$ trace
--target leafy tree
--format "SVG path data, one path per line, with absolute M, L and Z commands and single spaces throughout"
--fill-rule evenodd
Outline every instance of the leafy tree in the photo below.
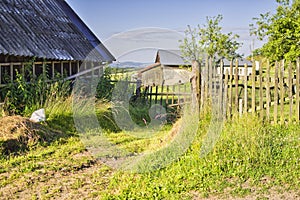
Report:
M 239 36 L 230 32 L 226 34 L 222 33 L 222 28 L 219 24 L 223 18 L 222 15 L 219 15 L 215 17 L 206 17 L 206 23 L 202 26 L 198 25 L 198 29 L 194 27 L 194 29 L 189 26 L 185 33 L 185 38 L 181 42 L 180 47 L 184 57 L 188 61 L 196 60 L 201 61 L 204 55 L 207 55 L 215 60 L 215 61 L 222 58 L 232 59 L 240 56 L 237 51 L 241 44 L 235 40 L 240 37 Z
M 300 55 L 300 0 L 295 0 L 291 1 L 287 0 L 276 0 L 279 5 L 278 6 L 274 15 L 269 12 L 262 14 L 257 18 L 252 18 L 256 21 L 255 24 L 250 24 L 251 34 L 257 36 L 259 40 L 267 39 L 267 43 L 264 44 L 259 50 L 260 54 L 268 58 L 272 61 L 284 59 L 292 61 L 296 60 Z

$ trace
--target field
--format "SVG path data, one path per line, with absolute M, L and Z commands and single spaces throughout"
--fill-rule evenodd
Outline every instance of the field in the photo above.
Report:
M 205 156 L 200 156 L 201 147 L 211 122 L 211 115 L 201 115 L 199 123 L 190 121 L 196 125 L 195 137 L 186 152 L 171 163 L 159 169 L 150 172 L 136 173 L 115 169 L 105 164 L 88 151 L 74 125 L 72 109 L 72 99 L 68 98 L 63 102 L 49 105 L 46 109 L 48 120 L 41 125 L 47 134 L 30 134 L 26 136 L 39 138 L 30 142 L 24 143 L 25 147 L 7 155 L 3 144 L 8 139 L 0 134 L 1 151 L 0 172 L 0 199 L 300 199 L 300 193 L 300 159 L 300 128 L 299 124 L 281 125 L 268 125 L 255 116 L 245 115 L 240 118 L 235 118 L 225 123 L 219 139 L 212 151 Z M 178 120 L 173 128 L 170 124 L 166 124 L 160 130 L 155 137 L 139 139 L 133 137 L 132 133 L 119 130 L 115 125 L 109 104 L 100 102 L 97 106 L 97 114 L 105 135 L 111 142 L 133 153 L 137 154 L 148 150 L 155 151 L 168 144 L 168 140 L 173 138 L 177 127 L 183 126 L 182 118 Z

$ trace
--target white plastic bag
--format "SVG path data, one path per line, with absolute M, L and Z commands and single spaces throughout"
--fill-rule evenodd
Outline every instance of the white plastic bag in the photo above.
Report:
M 45 110 L 44 109 L 40 109 L 35 111 L 34 111 L 31 116 L 30 121 L 38 123 L 36 122 L 42 122 L 46 120 Z

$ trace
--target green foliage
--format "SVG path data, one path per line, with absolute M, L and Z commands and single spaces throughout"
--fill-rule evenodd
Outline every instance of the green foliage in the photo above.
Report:
M 222 15 L 219 15 L 215 17 L 206 17 L 206 24 L 202 26 L 198 25 L 198 29 L 194 28 L 193 30 L 189 25 L 185 33 L 185 37 L 180 46 L 183 55 L 187 61 L 197 60 L 201 62 L 205 54 L 207 55 L 215 60 L 222 58 L 232 59 L 241 56 L 236 52 L 241 44 L 235 40 L 240 37 L 239 36 L 230 32 L 226 34 L 222 33 L 222 28 L 219 24 L 223 18 Z
M 112 97 L 112 93 L 114 86 L 115 85 L 111 82 L 112 78 L 112 68 L 108 67 L 106 67 L 103 74 L 100 79 L 97 86 L 96 91 L 96 98 L 103 100 L 111 100 Z
M 47 70 L 43 70 L 42 74 L 38 76 L 34 76 L 32 73 L 33 61 L 25 66 L 24 73 L 20 73 L 16 70 L 16 77 L 13 82 L 9 81 L 7 85 L 3 88 L 1 92 L 5 95 L 4 99 L 4 103 L 3 110 L 6 115 L 29 115 L 33 111 L 42 107 L 46 106 L 49 102 L 57 100 L 58 98 L 65 97 L 70 93 L 70 82 L 58 81 L 52 84 L 46 82 L 49 80 L 47 74 Z M 47 68 L 44 65 L 43 68 Z
M 278 6 L 275 14 L 272 14 L 269 12 L 262 14 L 257 18 L 252 18 L 256 21 L 255 24 L 250 24 L 251 34 L 257 36 L 258 39 L 262 40 L 267 38 L 268 42 L 265 44 L 259 50 L 262 55 L 268 58 L 272 61 L 284 59 L 291 61 L 295 61 L 300 55 L 300 0 L 294 0 L 291 2 L 288 0 L 277 0 Z

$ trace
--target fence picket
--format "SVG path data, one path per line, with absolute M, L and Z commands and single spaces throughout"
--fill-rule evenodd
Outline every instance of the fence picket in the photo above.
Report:
M 297 62 L 296 71 L 296 89 L 295 93 L 296 91 L 295 97 L 296 95 L 296 121 L 299 122 L 300 120 L 300 61 L 298 58 Z
M 228 103 L 228 86 L 229 82 L 228 81 L 229 73 L 228 68 L 225 72 L 225 76 L 224 89 L 224 117 L 228 117 L 227 118 L 231 116 L 226 116 L 230 114 L 229 109 L 230 108 L 227 103 Z
M 284 80 L 284 66 L 285 64 L 284 59 L 281 63 L 280 70 L 279 78 L 280 86 L 280 123 L 283 124 L 284 122 L 284 97 L 285 93 Z
M 234 73 L 235 89 L 235 112 L 239 112 L 239 94 L 238 79 L 238 61 L 236 58 L 235 67 Z
M 231 118 L 232 114 L 232 110 L 233 111 L 232 107 L 233 101 L 233 88 L 232 84 L 234 83 L 232 83 L 233 77 L 233 63 L 234 62 L 230 61 L 230 66 L 229 85 L 230 83 L 229 88 L 229 114 Z
M 244 69 L 245 67 L 244 80 L 244 113 L 247 113 L 248 111 L 248 66 L 245 62 Z
M 263 104 L 264 106 L 263 91 L 263 76 L 261 63 L 259 63 L 259 100 L 260 114 L 260 118 L 263 119 L 264 117 L 264 108 Z
M 275 67 L 274 81 L 274 123 L 277 124 L 278 110 L 278 63 L 276 60 Z
M 267 121 L 270 121 L 270 107 L 271 101 L 270 86 L 270 64 L 268 59 L 267 63 L 266 76 L 266 115 Z
M 251 75 L 252 79 L 251 84 L 252 88 L 251 99 L 251 109 L 253 114 L 255 113 L 256 109 L 256 93 L 255 88 L 256 90 L 255 85 L 256 85 L 255 82 L 255 77 L 256 73 L 255 75 L 256 70 L 255 65 L 253 62 L 252 69 L 252 77 Z
M 293 99 L 292 86 L 293 82 L 292 71 L 292 64 L 290 61 L 288 68 L 288 82 L 289 98 L 289 122 L 293 121 L 292 120 L 293 112 Z

